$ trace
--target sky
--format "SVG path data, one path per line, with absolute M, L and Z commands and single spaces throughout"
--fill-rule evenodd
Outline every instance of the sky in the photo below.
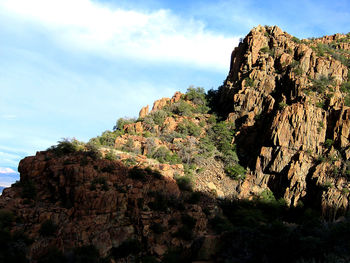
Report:
M 0 186 L 3 179 L 11 177 L 16 172 L 19 160 L 38 151 L 46 149 L 62 138 L 76 138 L 85 142 L 107 130 L 111 130 L 119 117 L 136 117 L 142 107 L 162 97 L 170 97 L 177 91 L 185 92 L 190 85 L 202 87 L 206 89 L 216 88 L 222 84 L 229 70 L 230 55 L 240 38 L 249 33 L 250 29 L 258 25 L 277 25 L 285 31 L 300 38 L 315 37 L 337 33 L 348 33 L 350 26 L 350 4 L 349 0 L 329 1 L 316 0 L 294 1 L 259 1 L 255 0 L 235 1 L 173 1 L 79 0 L 0 0 Z

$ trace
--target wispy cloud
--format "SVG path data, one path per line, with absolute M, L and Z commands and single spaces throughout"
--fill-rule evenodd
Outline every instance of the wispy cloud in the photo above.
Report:
M 349 31 L 350 21 L 350 2 L 347 0 L 342 0 L 330 2 L 329 0 L 304 0 L 286 1 L 264 0 L 266 1 L 250 0 L 243 1 L 237 0 L 219 0 L 214 2 L 206 2 L 193 9 L 192 12 L 215 25 L 218 30 L 223 31 L 227 31 L 231 30 L 237 33 L 246 34 L 253 26 L 262 25 L 276 25 L 291 34 L 301 37 L 310 37 Z
M 7 15 L 11 15 L 28 22 L 36 24 L 45 29 L 58 43 L 66 48 L 92 52 L 103 56 L 126 57 L 137 59 L 156 61 L 172 61 L 190 64 L 202 67 L 207 67 L 219 70 L 227 70 L 229 63 L 229 56 L 233 48 L 238 42 L 239 37 L 229 37 L 208 30 L 203 22 L 199 20 L 181 18 L 175 15 L 171 11 L 162 9 L 150 12 L 132 11 L 109 7 L 90 0 L 62 0 L 58 1 L 36 0 L 29 1 L 25 0 L 5 0 L 0 2 L 0 7 Z
M 11 120 L 9 121 L 14 120 L 15 120 L 17 116 L 13 114 L 2 114 L 0 118 L 6 120 Z
M 10 174 L 14 173 L 18 173 L 16 171 L 10 168 L 6 167 L 0 167 L 0 174 L 9 174 L 12 173 Z
M 5 165 L 13 167 L 17 167 L 18 165 L 19 160 L 23 158 L 24 157 L 18 154 L 14 154 L 6 152 L 0 151 L 0 165 Z

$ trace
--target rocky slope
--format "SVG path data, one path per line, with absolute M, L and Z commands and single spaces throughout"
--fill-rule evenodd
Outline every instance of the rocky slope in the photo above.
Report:
M 152 109 L 147 106 L 141 109 L 138 119 L 119 119 L 112 131 L 107 131 L 85 144 L 74 140 L 63 141 L 47 150 L 22 160 L 19 165 L 20 181 L 4 191 L 0 199 L 0 252 L 0 261 L 29 262 L 167 262 L 191 261 L 226 262 L 269 262 L 301 262 L 305 259 L 326 261 L 335 252 L 338 260 L 349 260 L 346 236 L 350 233 L 349 220 L 342 217 L 338 223 L 320 225 L 318 220 L 334 221 L 347 213 L 349 204 L 350 146 L 350 85 L 349 81 L 350 51 L 350 35 L 338 34 L 317 39 L 298 40 L 277 27 L 255 27 L 232 53 L 230 72 L 223 86 L 206 94 L 203 89 L 190 87 L 185 94 L 176 92 L 172 98 L 163 98 L 154 102 Z M 285 258 L 292 244 L 297 252 Z M 323 254 L 314 246 L 315 242 L 322 247 Z M 333 230 L 338 239 L 334 241 Z

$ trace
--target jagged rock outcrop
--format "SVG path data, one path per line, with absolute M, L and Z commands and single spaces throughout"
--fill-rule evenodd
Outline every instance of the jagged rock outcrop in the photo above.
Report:
M 347 93 L 341 92 L 341 85 L 348 81 L 349 67 L 349 36 L 338 34 L 314 40 L 301 41 L 278 28 L 258 26 L 254 28 L 232 53 L 230 72 L 221 91 L 221 100 L 222 110 L 228 114 L 228 120 L 236 123 L 237 132 L 236 140 L 241 158 L 251 167 L 253 173 L 244 185 L 242 196 L 249 196 L 246 189 L 250 188 L 252 193 L 261 191 L 257 186 L 264 188 L 269 187 L 277 197 L 283 197 L 289 205 L 297 205 L 299 201 L 308 201 L 307 195 L 314 191 L 323 191 L 321 205 L 325 208 L 347 209 L 346 197 L 341 197 L 341 189 L 348 189 L 344 184 L 337 192 L 332 188 L 320 190 L 321 181 L 311 179 L 321 177 L 323 181 L 348 180 L 342 171 L 334 176 L 320 171 L 320 159 L 332 162 L 332 169 L 343 169 L 349 155 L 349 123 L 348 112 L 349 108 L 346 103 Z M 333 144 L 340 164 L 330 160 L 329 144 Z
M 148 115 L 149 111 L 149 105 L 148 105 L 144 107 L 140 110 L 139 114 L 139 118 L 143 118 Z

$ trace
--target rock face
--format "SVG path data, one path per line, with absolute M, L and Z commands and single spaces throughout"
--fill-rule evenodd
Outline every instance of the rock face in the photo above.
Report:
M 289 205 L 295 206 L 300 202 L 316 202 L 307 196 L 316 196 L 313 192 L 323 190 L 320 202 L 324 209 L 333 208 L 342 210 L 347 209 L 348 195 L 347 161 L 349 156 L 349 124 L 347 92 L 340 88 L 349 82 L 349 36 L 339 34 L 314 40 L 301 41 L 284 32 L 278 27 L 259 27 L 254 28 L 232 53 L 230 72 L 220 92 L 222 109 L 236 125 L 237 133 L 236 140 L 240 155 L 253 172 L 245 184 L 243 196 L 247 196 L 255 191 L 260 191 L 257 186 L 263 188 L 268 187 L 274 192 L 275 196 L 284 198 Z M 331 186 L 326 190 L 321 187 L 327 182 Z
M 21 186 L 15 186 L 5 190 L 0 200 L 0 207 L 13 211 L 25 224 L 15 226 L 13 231 L 26 231 L 27 235 L 35 241 L 31 246 L 28 254 L 30 259 L 34 261 L 42 255 L 49 247 L 55 247 L 63 251 L 68 251 L 75 247 L 94 245 L 102 257 L 107 256 L 112 250 L 131 240 L 142 244 L 149 253 L 161 256 L 172 246 L 190 247 L 196 240 L 182 237 L 181 229 L 184 224 L 184 217 L 191 221 L 191 235 L 198 238 L 206 236 L 208 219 L 200 204 L 193 204 L 185 201 L 175 181 L 171 176 L 163 176 L 159 174 L 153 174 L 151 170 L 134 170 L 125 166 L 122 162 L 94 158 L 85 153 L 76 153 L 58 157 L 50 152 L 38 152 L 36 156 L 24 158 L 20 163 L 21 182 L 30 182 L 36 187 L 36 200 L 28 199 L 21 197 Z M 57 228 L 52 236 L 48 237 L 38 234 L 41 225 L 49 219 Z
M 149 111 L 149 105 L 148 105 L 144 107 L 140 110 L 139 114 L 139 118 L 143 118 L 148 115 Z

